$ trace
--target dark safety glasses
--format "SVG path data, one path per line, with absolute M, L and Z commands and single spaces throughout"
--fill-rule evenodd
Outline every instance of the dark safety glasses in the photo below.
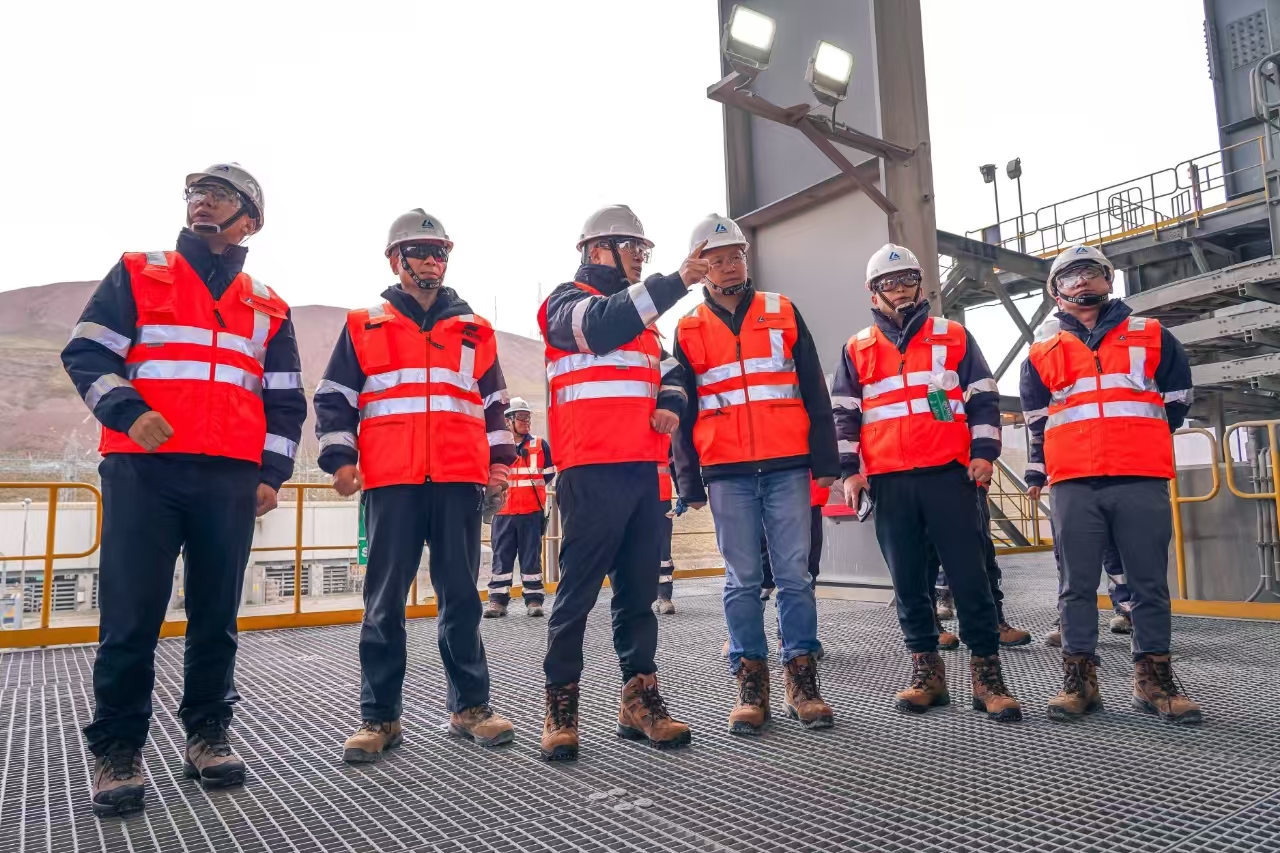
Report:
M 887 274 L 878 278 L 872 282 L 872 290 L 878 293 L 902 288 L 919 286 L 922 282 L 922 275 L 916 270 L 905 270 L 899 272 Z
M 443 244 L 433 243 L 420 243 L 400 246 L 400 251 L 404 258 L 419 260 L 425 260 L 429 258 L 434 258 L 443 263 L 447 262 L 449 258 L 449 248 Z

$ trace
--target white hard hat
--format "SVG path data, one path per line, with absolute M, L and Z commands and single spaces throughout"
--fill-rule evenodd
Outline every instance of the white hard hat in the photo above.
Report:
M 690 240 L 690 252 L 702 241 L 707 241 L 704 251 L 732 245 L 741 245 L 744 252 L 748 250 L 750 245 L 740 227 L 731 219 L 714 213 L 701 220 L 693 231 Z
M 187 174 L 184 185 L 189 188 L 195 184 L 212 179 L 227 184 L 239 192 L 250 204 L 253 209 L 249 211 L 249 216 L 257 221 L 257 229 L 260 231 L 265 221 L 265 205 L 263 192 L 260 185 L 250 172 L 236 162 L 213 164 L 203 171 Z
M 651 249 L 654 244 L 645 237 L 642 223 L 627 205 L 613 205 L 601 209 L 592 214 L 585 223 L 577 247 L 580 251 L 590 240 L 609 237 L 616 238 L 637 238 Z
M 907 270 L 915 270 L 923 276 L 923 269 L 914 253 L 908 248 L 891 243 L 887 243 L 873 254 L 867 265 L 865 286 L 868 290 L 872 290 L 872 282 L 881 276 L 890 273 Z
M 517 397 L 510 398 L 509 404 L 505 412 L 505 417 L 512 417 L 515 413 L 523 412 L 532 414 L 532 410 L 528 403 L 523 398 Z
M 449 238 L 442 222 L 437 218 L 428 214 L 421 208 L 416 208 L 405 213 L 396 218 L 390 227 L 385 254 L 389 258 L 395 247 L 404 243 L 430 241 L 441 243 L 451 250 L 454 244 Z
M 1049 273 L 1049 284 L 1051 289 L 1058 274 L 1069 267 L 1082 262 L 1103 267 L 1106 271 L 1108 280 L 1114 279 L 1114 266 L 1101 250 L 1093 246 L 1080 244 L 1069 247 L 1060 253 L 1054 260 Z

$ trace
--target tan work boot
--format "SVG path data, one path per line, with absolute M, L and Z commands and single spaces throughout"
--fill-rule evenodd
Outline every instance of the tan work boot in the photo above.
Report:
M 1046 635 L 1044 641 L 1046 646 L 1054 648 L 1061 648 L 1063 645 L 1062 631 L 1060 622 L 1056 622 L 1053 630 Z
M 895 694 L 895 706 L 897 710 L 912 713 L 924 713 L 931 707 L 950 705 L 950 698 L 947 686 L 943 661 L 937 653 L 912 653 L 913 671 L 911 685 L 906 689 Z
M 935 620 L 938 633 L 938 648 L 942 650 L 954 650 L 959 648 L 960 642 L 959 637 L 955 634 L 945 629 L 940 620 Z
M 546 710 L 540 746 L 541 757 L 548 760 L 575 760 L 578 755 L 578 720 L 579 686 L 577 682 L 565 685 L 551 685 L 546 687 Z
M 507 614 L 507 604 L 490 598 L 486 603 L 485 607 L 482 613 L 482 618 L 488 618 L 505 617 Z
M 660 749 L 668 749 L 690 744 L 691 734 L 689 726 L 671 717 L 659 692 L 655 674 L 640 674 L 632 677 L 623 687 L 619 711 L 617 731 L 618 736 L 630 740 L 647 740 L 650 746 Z
M 94 813 L 101 817 L 122 816 L 142 811 L 145 806 L 145 780 L 141 750 L 117 743 L 111 745 L 105 754 L 96 757 L 91 790 L 91 800 Z
M 452 735 L 466 738 L 483 747 L 491 747 L 511 742 L 514 735 L 514 729 L 511 722 L 494 712 L 488 704 L 482 704 L 464 709 L 450 715 L 449 730 Z
M 236 786 L 244 784 L 246 773 L 245 764 L 233 751 L 229 743 L 225 723 L 215 720 L 209 720 L 188 737 L 183 760 L 184 775 L 188 778 L 198 778 L 205 789 L 212 789 Z
M 1030 644 L 1032 639 L 1030 632 L 1014 628 L 1005 622 L 999 622 L 999 644 L 1004 647 L 1016 647 Z
M 1147 655 L 1135 663 L 1133 706 L 1138 710 L 1157 715 L 1166 722 L 1190 725 L 1199 724 L 1202 720 L 1201 707 L 1186 696 L 1171 669 L 1170 656 L 1166 655 Z
M 1049 701 L 1047 711 L 1049 719 L 1057 721 L 1071 721 L 1103 708 L 1097 681 L 1097 659 L 1090 655 L 1065 655 L 1063 659 L 1064 683 L 1063 689 Z
M 659 598 L 657 601 L 657 612 L 661 615 L 672 615 L 676 613 L 676 609 L 671 599 Z
M 527 599 L 525 600 L 526 612 L 527 617 L 543 617 L 544 615 L 543 601 L 530 601 Z
M 937 594 L 935 609 L 936 618 L 942 621 L 946 621 L 955 618 L 954 599 L 952 591 L 948 588 L 940 590 Z
M 1010 695 L 1003 681 L 999 654 L 988 657 L 971 656 L 972 706 L 974 710 L 984 711 L 990 719 L 1001 722 L 1021 721 L 1022 717 L 1020 705 L 1016 699 Z
M 812 655 L 800 655 L 786 663 L 784 667 L 785 699 L 786 708 L 790 717 L 798 720 L 805 729 L 819 729 L 832 727 L 834 723 L 834 710 L 821 698 L 816 661 Z
M 1133 628 L 1131 619 L 1129 615 L 1124 613 L 1115 613 L 1109 621 L 1109 629 L 1111 633 L 1118 634 L 1132 634 Z
M 383 722 L 364 720 L 357 732 L 347 739 L 344 745 L 343 760 L 349 763 L 369 763 L 381 760 L 385 751 L 399 746 L 402 742 L 402 732 L 399 720 Z
M 769 671 L 768 662 L 764 660 L 743 659 L 736 677 L 738 682 L 739 694 L 738 702 L 729 715 L 729 729 L 731 734 L 761 734 L 771 718 Z

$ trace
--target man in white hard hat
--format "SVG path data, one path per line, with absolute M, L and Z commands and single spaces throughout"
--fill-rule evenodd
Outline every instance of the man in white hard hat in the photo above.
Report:
M 653 246 L 636 215 L 624 205 L 602 208 L 587 220 L 577 244 L 582 262 L 573 280 L 554 289 L 539 311 L 539 324 L 546 347 L 551 441 L 557 453 L 558 499 L 563 525 L 559 586 L 550 620 L 545 661 L 546 707 L 541 752 L 549 760 L 574 759 L 578 752 L 578 703 L 585 625 L 607 575 L 610 581 L 614 644 L 624 681 L 617 724 L 618 735 L 664 749 L 690 743 L 689 727 L 672 719 L 660 694 L 656 676 L 657 620 L 652 608 L 657 596 L 662 515 L 657 470 L 666 459 L 665 440 L 676 428 L 686 401 L 676 362 L 666 357 L 653 324 L 705 274 L 708 264 L 692 252 L 676 275 L 639 278 Z
M 320 446 L 319 467 L 333 476 L 336 492 L 347 497 L 362 489 L 369 541 L 359 653 L 361 666 L 360 727 L 344 744 L 343 760 L 353 763 L 375 762 L 402 741 L 401 715 L 406 658 L 405 601 L 421 561 L 424 541 L 430 552 L 430 581 L 438 605 L 437 634 L 446 678 L 450 733 L 488 747 L 511 741 L 513 726 L 491 709 L 489 672 L 479 629 L 482 605 L 476 586 L 479 571 L 482 505 L 503 490 L 516 455 L 514 441 L 503 420 L 508 397 L 493 328 L 444 282 L 453 244 L 440 220 L 418 208 L 394 219 L 384 251 L 397 282 L 382 293 L 382 304 L 349 312 L 314 400 Z
M 811 474 L 818 487 L 831 487 L 840 470 L 830 396 L 814 342 L 798 310 L 785 295 L 757 290 L 748 274 L 746 237 L 735 221 L 712 213 L 695 227 L 690 242 L 693 252 L 708 264 L 703 281 L 704 301 L 678 322 L 675 351 L 689 400 L 674 447 L 679 495 L 694 509 L 711 504 L 718 546 L 726 564 L 723 604 L 730 638 L 729 663 L 738 683 L 738 698 L 727 719 L 731 734 L 759 735 L 770 722 L 769 644 L 764 625 L 762 538 L 766 539 L 778 600 L 781 666 L 788 714 L 808 730 L 832 727 L 835 713 L 819 694 L 817 612 L 809 567 L 811 540 Z
M 542 536 L 546 521 L 547 488 L 556 476 L 549 443 L 531 432 L 532 409 L 523 398 L 514 397 L 506 410 L 506 425 L 515 438 L 517 459 L 511 471 L 504 503 L 494 516 L 491 526 L 492 567 L 488 587 L 488 600 L 483 614 L 485 618 L 504 617 L 507 612 L 517 556 L 520 567 L 522 595 L 528 617 L 542 617 L 544 593 L 542 558 Z
M 241 244 L 264 226 L 263 190 L 251 174 L 237 163 L 222 163 L 186 177 L 187 218 L 174 251 L 127 253 L 98 285 L 62 354 L 63 365 L 101 427 L 102 547 L 99 574 L 100 640 L 94 666 L 95 719 L 84 730 L 95 763 L 91 804 L 98 815 L 126 814 L 143 808 L 145 795 L 141 751 L 148 735 L 154 674 L 154 652 L 173 586 L 175 563 L 182 553 L 187 622 L 183 696 L 177 712 L 187 735 L 183 772 L 208 787 L 239 785 L 247 770 L 228 742 L 228 728 L 238 696 L 234 682 L 238 607 L 257 517 L 275 507 L 278 488 L 290 477 L 306 411 L 297 346 L 288 305 L 268 287 L 242 271 L 247 251 Z
M 1026 476 L 1032 500 L 1049 484 L 1060 575 L 1059 609 L 1063 643 L 1064 687 L 1047 706 L 1050 720 L 1072 720 L 1101 709 L 1095 655 L 1098 631 L 1096 592 L 1106 552 L 1112 542 L 1118 552 L 1130 596 L 1134 669 L 1132 706 L 1172 723 L 1195 724 L 1201 722 L 1201 707 L 1185 695 L 1170 666 L 1171 613 L 1166 560 L 1173 529 L 1167 482 L 1175 476 L 1172 433 L 1180 427 L 1190 407 L 1192 377 L 1186 354 L 1178 340 L 1155 319 L 1135 317 L 1124 302 L 1111 300 L 1115 267 L 1098 248 L 1079 244 L 1062 251 L 1051 266 L 1047 288 L 1059 309 L 1051 323 L 1041 328 L 1022 367 L 1020 395 L 1031 439 Z
M 832 390 L 844 478 L 842 486 L 846 502 L 855 508 L 868 488 L 875 503 L 874 530 L 892 576 L 900 625 L 913 661 L 911 686 L 895 695 L 897 709 L 916 714 L 950 702 L 942 660 L 937 653 L 939 633 L 934 607 L 928 549 L 931 542 L 946 570 L 954 595 L 962 637 L 969 648 L 973 707 L 1002 722 L 1021 720 L 1021 706 L 1010 694 L 1002 678 L 998 616 L 985 566 L 983 540 L 990 535 L 983 521 L 980 484 L 989 482 L 1001 448 L 999 390 L 974 337 L 958 323 L 929 315 L 929 305 L 923 296 L 923 268 L 909 248 L 887 243 L 868 262 L 865 285 L 871 296 L 873 324 L 852 336 L 841 351 Z

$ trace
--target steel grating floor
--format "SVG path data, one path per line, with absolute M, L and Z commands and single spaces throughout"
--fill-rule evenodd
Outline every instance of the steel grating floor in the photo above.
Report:
M 1022 724 L 997 725 L 958 702 L 918 718 L 895 713 L 890 700 L 910 669 L 892 611 L 882 605 L 821 601 L 824 694 L 838 712 L 835 730 L 807 734 L 783 717 L 780 686 L 774 690 L 774 730 L 760 740 L 731 737 L 724 729 L 734 690 L 718 651 L 724 636 L 717 582 L 690 582 L 677 586 L 678 615 L 660 620 L 660 677 L 673 712 L 694 726 L 694 746 L 666 754 L 614 737 L 618 677 L 609 636 L 607 606 L 597 607 L 588 631 L 588 670 L 584 678 L 582 758 L 574 765 L 543 763 L 537 756 L 545 621 L 514 616 L 482 623 L 493 675 L 495 706 L 516 722 L 518 739 L 509 747 L 489 752 L 447 736 L 433 619 L 411 622 L 404 747 L 377 766 L 351 769 L 340 762 L 341 743 L 358 722 L 357 626 L 243 634 L 237 679 L 242 695 L 233 736 L 251 771 L 243 790 L 207 793 L 181 777 L 181 730 L 175 715 L 181 672 L 182 642 L 162 641 L 158 653 L 156 716 L 145 755 L 151 784 L 146 813 L 126 820 L 96 820 L 88 805 L 89 761 L 78 731 L 91 710 L 91 647 L 0 655 L 0 851 L 413 851 L 1010 851 L 1280 851 L 1280 733 L 1274 708 L 1280 696 L 1280 625 L 1175 618 L 1177 668 L 1189 692 L 1206 706 L 1206 723 L 1198 729 L 1176 729 L 1129 711 L 1128 640 L 1102 632 L 1104 714 L 1079 724 L 1052 724 L 1043 716 L 1044 703 L 1058 688 L 1059 656 L 1038 641 L 1053 620 L 1054 569 L 1046 554 L 1005 560 L 1009 616 L 1038 635 L 1034 645 L 1005 652 L 1007 678 L 1030 712 Z M 964 650 L 944 653 L 953 696 L 968 697 Z

